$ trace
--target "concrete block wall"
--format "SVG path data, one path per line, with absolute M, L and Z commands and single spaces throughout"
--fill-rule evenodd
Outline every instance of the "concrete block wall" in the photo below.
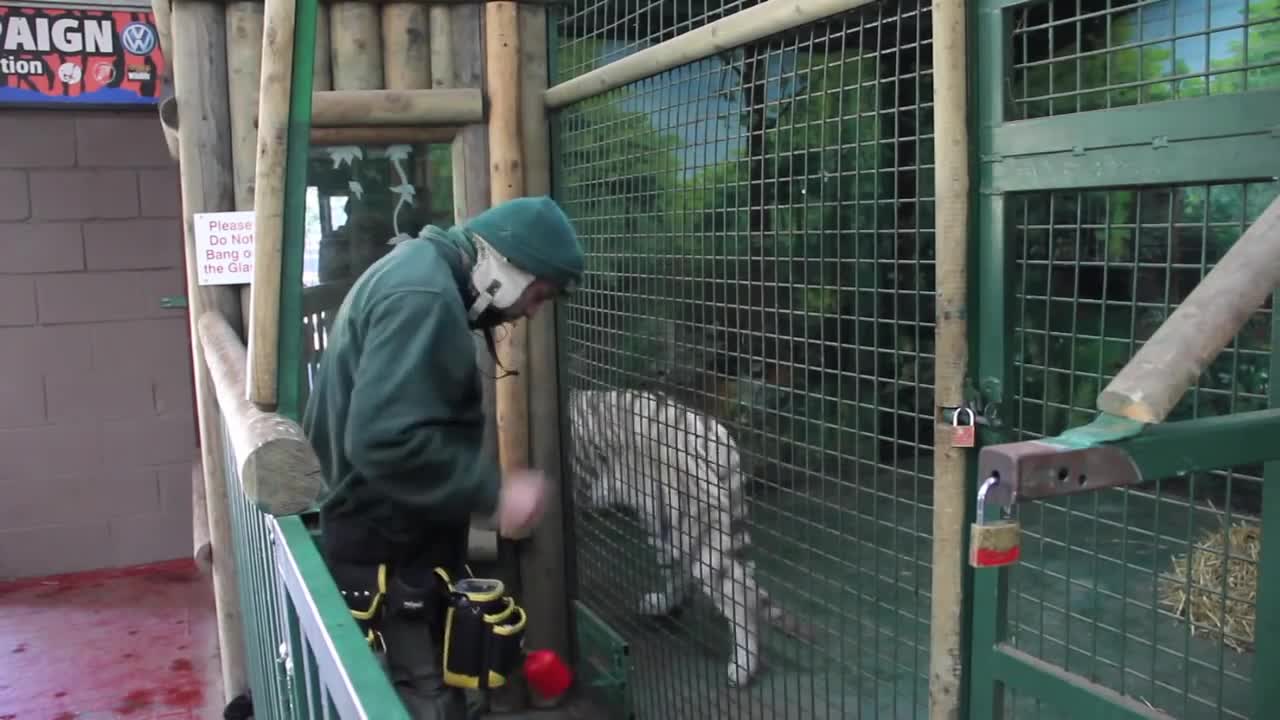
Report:
M 191 555 L 191 467 L 197 452 L 186 311 L 161 308 L 161 297 L 185 294 L 177 164 L 169 159 L 154 110 L 114 112 L 60 109 L 49 111 L 0 110 L 0 579 L 137 564 Z

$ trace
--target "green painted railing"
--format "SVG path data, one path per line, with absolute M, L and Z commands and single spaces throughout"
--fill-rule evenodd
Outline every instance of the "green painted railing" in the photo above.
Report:
M 275 518 L 260 512 L 242 491 L 231 460 L 227 479 L 245 639 L 247 668 L 256 720 L 322 718 L 407 720 L 409 716 L 348 611 L 324 563 L 305 518 L 297 516 Z

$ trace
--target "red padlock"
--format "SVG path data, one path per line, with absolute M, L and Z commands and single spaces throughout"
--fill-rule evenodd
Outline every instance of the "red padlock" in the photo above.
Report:
M 962 407 L 955 410 L 952 417 L 952 447 L 961 448 L 970 448 L 975 447 L 976 421 L 974 413 L 970 408 Z M 961 425 L 961 413 L 967 413 L 967 424 Z
M 524 673 L 531 687 L 543 698 L 554 699 L 565 693 L 572 684 L 573 675 L 570 669 L 554 651 L 545 649 L 531 652 L 524 657 Z

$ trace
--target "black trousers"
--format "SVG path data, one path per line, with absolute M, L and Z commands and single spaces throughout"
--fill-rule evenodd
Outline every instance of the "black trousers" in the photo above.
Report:
M 373 624 L 385 647 L 384 665 L 390 680 L 412 717 L 418 720 L 467 720 L 469 714 L 465 695 L 461 689 L 448 686 L 443 681 L 444 596 L 433 572 L 435 567 L 444 567 L 454 579 L 463 575 L 469 528 L 465 526 L 425 532 L 414 542 L 387 542 L 379 537 L 376 529 L 325 523 L 321 544 L 328 565 L 340 589 L 349 592 L 371 589 L 370 582 L 376 582 L 378 565 L 387 564 L 387 591 L 384 608 Z

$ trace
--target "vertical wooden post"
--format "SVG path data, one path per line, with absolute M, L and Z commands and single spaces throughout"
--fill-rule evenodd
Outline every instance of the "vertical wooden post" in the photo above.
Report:
M 253 208 L 255 212 L 254 271 L 251 289 L 251 323 L 248 339 L 246 384 L 247 398 L 264 409 L 277 406 L 278 390 L 280 303 L 283 262 L 286 168 L 295 35 L 295 3 L 291 0 L 266 0 L 261 48 L 261 62 L 258 98 L 258 121 Z
M 935 0 L 932 13 L 933 37 L 936 217 L 936 385 L 931 623 L 930 628 L 930 720 L 957 720 L 960 709 L 962 670 L 963 587 L 966 504 L 969 489 L 967 452 L 950 446 L 949 420 L 940 409 L 964 404 L 964 383 L 968 370 L 968 333 L 967 318 L 970 168 L 968 110 L 966 3 L 961 0 Z
M 556 315 L 561 309 L 548 303 L 528 323 L 529 440 L 532 464 L 545 472 L 551 484 L 545 519 L 535 534 L 520 547 L 521 576 L 539 580 L 523 584 L 522 603 L 532 621 L 526 637 L 530 647 L 553 649 L 567 657 L 570 650 L 568 629 L 569 615 L 561 491 L 558 357 L 556 341 Z M 549 131 L 543 94 L 548 84 L 547 14 L 545 7 L 529 4 L 520 5 L 520 93 L 525 192 L 530 195 L 550 195 L 551 187 Z M 557 704 L 534 696 L 530 698 L 538 707 Z
M 383 70 L 386 89 L 427 89 L 431 87 L 431 55 L 428 7 L 417 2 L 392 2 L 381 7 Z M 405 168 L 411 182 L 419 189 L 414 204 L 429 206 L 430 194 L 427 152 L 415 153 L 412 166 Z
M 209 535 L 209 518 L 202 462 L 197 458 L 192 467 L 192 488 L 193 498 L 192 507 L 194 560 L 199 571 L 203 573 L 211 573 L 213 556 L 212 545 Z
M 494 1 L 485 3 L 485 54 L 486 90 L 489 108 L 490 198 L 494 206 L 524 195 L 524 165 L 521 145 L 520 104 L 520 56 L 518 4 L 510 1 Z M 499 456 L 504 471 L 527 467 L 529 462 L 527 385 L 523 371 L 527 362 L 527 322 L 520 321 L 511 324 L 505 339 L 496 344 L 498 359 L 508 370 L 520 370 L 522 374 L 504 379 L 496 385 L 496 409 Z
M 226 5 L 226 26 L 227 66 L 235 203 L 235 209 L 239 211 L 252 210 L 254 205 L 255 171 L 257 143 L 258 97 L 261 72 L 261 56 L 264 16 L 264 4 L 256 0 L 236 0 Z M 243 285 L 240 290 L 241 311 L 245 333 L 250 333 L 250 285 Z
M 316 10 L 315 50 L 314 55 L 313 91 L 324 91 L 332 89 L 332 76 L 330 32 L 330 10 L 328 4 L 320 3 Z
M 452 168 L 455 221 L 460 223 L 478 214 L 490 206 L 487 127 L 482 123 L 461 128 L 454 140 L 452 148 Z M 442 51 L 446 48 L 452 49 L 453 69 L 451 77 L 440 76 L 437 68 L 434 79 L 438 87 L 477 88 L 482 86 L 484 62 L 483 49 L 482 16 L 477 5 L 461 4 L 449 7 L 449 43 L 437 45 Z
M 430 34 L 427 6 L 414 2 L 393 2 L 382 6 L 381 15 L 383 72 L 385 80 L 385 89 L 426 89 L 431 87 L 431 49 L 429 44 Z
M 225 9 L 222 3 L 205 0 L 176 0 L 171 15 L 175 92 L 180 120 L 179 136 L 181 188 L 184 222 L 186 275 L 196 400 L 213 561 L 213 585 L 216 605 L 224 694 L 227 701 L 247 690 L 242 618 L 225 479 L 224 444 L 216 396 L 197 336 L 196 319 L 208 310 L 222 313 L 234 327 L 240 323 L 239 298 L 230 286 L 199 286 L 193 220 L 194 213 L 226 211 L 234 207 L 228 88 L 226 70 Z
M 429 10 L 429 15 L 431 88 L 454 87 L 455 61 L 451 31 L 451 9 L 446 5 L 432 5 Z
M 329 40 L 331 51 L 331 68 L 333 90 L 384 89 L 382 68 L 383 56 L 381 45 L 381 27 L 378 8 L 369 2 L 336 2 L 330 5 Z
M 431 16 L 433 88 L 479 88 L 483 82 L 482 17 L 477 5 L 454 5 L 450 7 L 433 6 Z M 473 124 L 460 129 L 453 142 L 451 160 L 454 221 L 460 224 L 490 207 L 487 127 L 483 124 Z M 485 344 L 477 338 L 474 352 L 482 375 L 483 401 L 486 413 L 485 448 L 496 452 L 496 421 L 492 412 L 494 405 L 494 363 Z M 488 559 L 499 543 L 490 518 L 472 517 L 472 527 L 469 545 L 475 559 Z M 436 59 L 449 58 L 444 63 Z
M 495 206 L 524 195 L 524 166 L 521 143 L 519 4 L 508 1 L 494 1 L 485 3 L 485 87 L 489 111 L 488 117 L 490 202 Z M 525 373 L 528 349 L 528 323 L 524 319 L 508 324 L 509 332 L 495 343 L 497 360 L 506 370 L 516 370 L 519 374 L 494 381 L 494 399 L 499 463 L 504 473 L 530 466 L 528 411 L 528 387 Z M 522 683 L 514 683 L 511 691 L 504 700 L 521 704 L 525 690 Z M 527 583 L 519 582 L 521 595 Z M 523 582 L 524 577 L 519 573 L 517 549 L 517 574 Z M 507 548 L 514 549 L 515 544 L 507 543 Z

